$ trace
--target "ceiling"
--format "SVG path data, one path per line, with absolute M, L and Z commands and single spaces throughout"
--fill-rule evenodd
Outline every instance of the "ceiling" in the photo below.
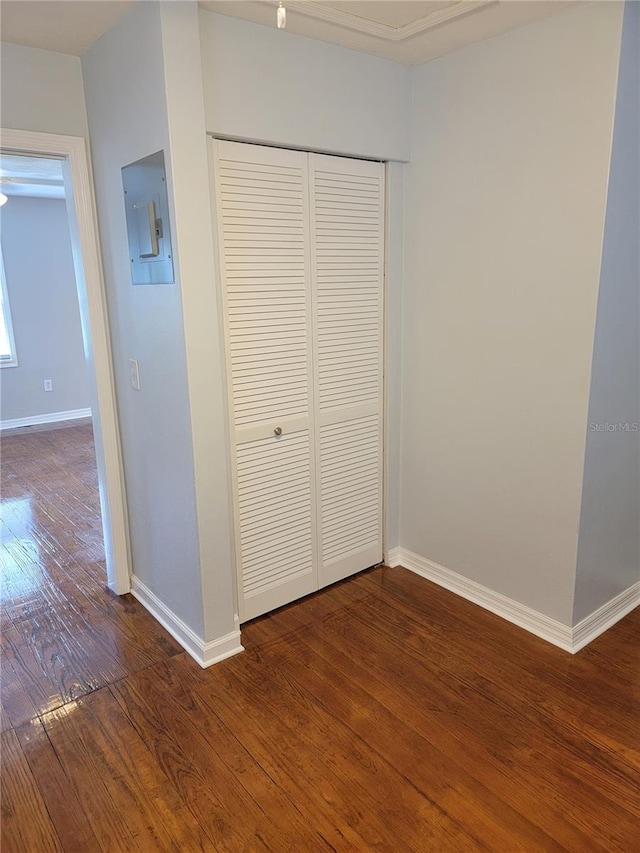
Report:
M 287 11 L 287 31 L 410 64 L 419 64 L 471 43 L 483 40 L 558 12 L 576 0 L 398 0 L 284 0 Z M 129 10 L 135 0 L 1 0 L 0 5 L 0 34 L 4 41 L 66 53 L 80 55 Z M 199 6 L 212 11 L 275 28 L 277 0 L 201 0 Z
M 46 198 L 65 198 L 64 189 L 62 163 L 60 159 L 35 157 L 0 153 L 0 191 L 8 196 L 22 196 Z
M 134 5 L 134 0 L 0 0 L 0 36 L 3 41 L 79 56 L 118 21 Z

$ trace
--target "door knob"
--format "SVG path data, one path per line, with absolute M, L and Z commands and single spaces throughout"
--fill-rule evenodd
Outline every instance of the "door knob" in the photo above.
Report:
M 278 437 L 282 435 L 282 428 L 280 427 L 276 427 L 274 430 L 274 434 L 277 438 Z

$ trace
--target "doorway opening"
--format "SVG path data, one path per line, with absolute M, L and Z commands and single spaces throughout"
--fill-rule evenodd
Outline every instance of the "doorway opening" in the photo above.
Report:
M 0 153 L 0 188 L 4 196 L 0 230 L 0 272 L 2 276 L 2 301 L 0 317 L 0 362 L 1 368 L 0 431 L 2 447 L 1 501 L 0 506 L 3 575 L 2 604 L 6 618 L 12 620 L 46 600 L 60 599 L 63 588 L 67 595 L 98 594 L 106 579 L 88 369 L 85 357 L 61 159 Z
M 59 170 L 57 174 L 58 190 L 63 189 L 67 212 L 83 344 L 88 376 L 88 401 L 91 412 L 95 439 L 95 455 L 107 584 L 112 591 L 120 595 L 130 591 L 130 565 L 127 516 L 111 356 L 93 194 L 85 142 L 83 138 L 5 129 L 0 136 L 0 153 L 18 163 L 39 162 L 42 169 Z M 3 194 L 10 199 L 11 182 L 6 182 Z M 37 177 L 30 177 L 32 191 Z M 44 380 L 52 381 L 52 377 L 42 377 L 44 390 Z

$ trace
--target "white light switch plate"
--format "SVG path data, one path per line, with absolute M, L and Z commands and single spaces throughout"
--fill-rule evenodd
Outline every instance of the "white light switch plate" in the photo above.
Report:
M 130 381 L 131 387 L 135 390 L 140 390 L 140 385 L 139 366 L 137 360 L 133 359 L 129 359 L 129 367 Z

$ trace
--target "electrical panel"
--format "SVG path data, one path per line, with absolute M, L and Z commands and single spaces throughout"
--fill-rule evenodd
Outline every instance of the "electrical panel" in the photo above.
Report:
M 167 185 L 163 150 L 121 168 L 122 173 L 132 281 L 133 285 L 158 284 L 170 284 L 174 282 L 174 278 L 168 208 Z

